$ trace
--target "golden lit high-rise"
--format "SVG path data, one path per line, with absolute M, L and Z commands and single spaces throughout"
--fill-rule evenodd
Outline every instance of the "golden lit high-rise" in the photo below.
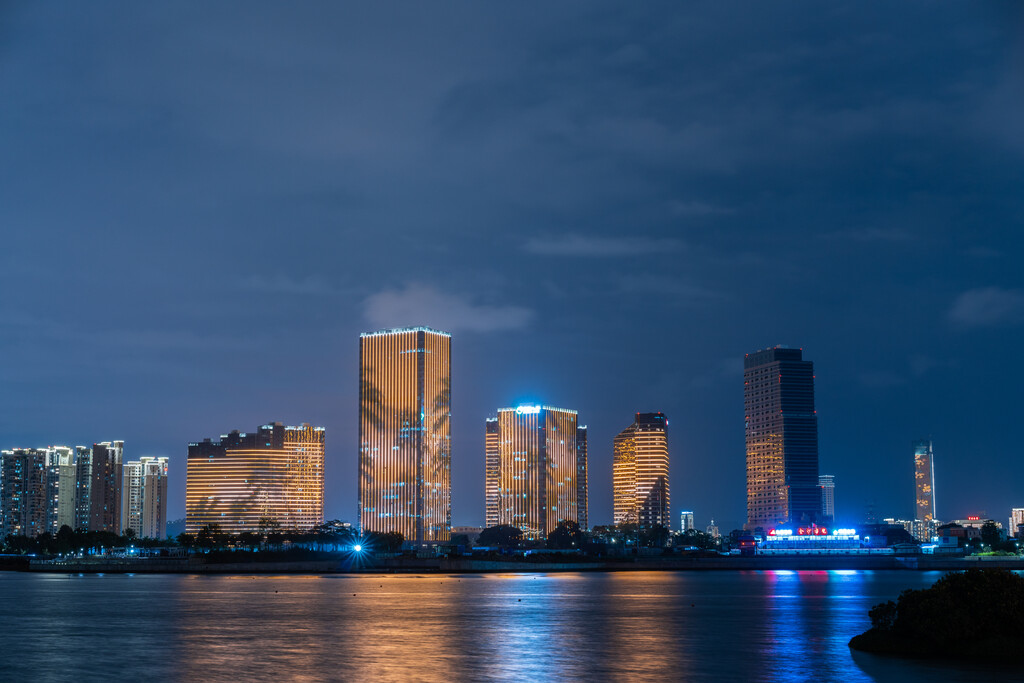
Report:
M 669 455 L 667 443 L 668 422 L 664 414 L 660 413 L 637 413 L 634 423 L 618 434 L 614 440 L 613 477 L 613 520 L 615 524 L 637 523 L 644 527 L 659 525 L 670 529 L 669 468 Z
M 231 432 L 215 442 L 209 439 L 189 444 L 186 477 L 186 533 L 197 533 L 204 525 L 217 524 L 226 533 L 257 532 L 268 520 L 284 529 L 309 529 L 323 522 L 325 429 L 304 424 L 298 427 L 286 427 L 280 423 L 263 424 L 255 433 Z
M 522 530 L 527 539 L 543 539 L 562 521 L 579 521 L 577 475 L 580 457 L 586 457 L 586 448 L 578 448 L 578 438 L 585 438 L 586 432 L 577 429 L 577 411 L 542 406 L 521 406 L 498 410 L 497 418 L 487 420 L 486 445 L 487 526 L 510 525 Z
M 932 441 L 928 439 L 914 441 L 915 480 L 916 502 L 916 519 L 927 522 L 935 520 L 935 485 Z
M 747 498 L 747 529 L 768 528 L 782 524 L 808 525 L 822 519 L 821 490 L 818 485 L 818 443 L 817 418 L 814 406 L 814 363 L 803 359 L 802 350 L 778 346 L 748 354 L 744 357 L 744 392 Z
M 450 360 L 450 334 L 423 327 L 382 330 L 360 336 L 359 485 L 359 527 L 362 532 L 400 532 L 407 541 L 419 543 L 443 542 L 450 539 L 451 527 Z

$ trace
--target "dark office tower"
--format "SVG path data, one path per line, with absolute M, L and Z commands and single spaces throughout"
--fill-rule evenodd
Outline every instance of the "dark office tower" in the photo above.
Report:
M 76 467 L 74 507 L 74 529 L 85 531 L 90 530 L 92 475 L 92 450 L 83 446 L 77 446 L 76 451 L 75 469 Z
M 932 440 L 924 439 L 913 442 L 915 467 L 916 511 L 916 519 L 927 522 L 935 519 L 935 490 L 933 451 Z
M 668 421 L 663 413 L 636 413 L 634 423 L 614 437 L 613 478 L 613 519 L 615 524 L 637 523 L 642 527 L 662 526 L 671 529 L 669 490 L 669 455 L 667 443 Z
M 93 531 L 106 531 L 121 535 L 121 490 L 123 478 L 122 466 L 123 452 L 123 440 L 93 444 L 91 463 L 91 483 L 89 495 L 89 519 L 88 530 Z
M 46 452 L 38 449 L 13 449 L 0 452 L 0 534 L 34 537 L 51 530 L 47 490 Z
M 814 381 L 813 362 L 802 360 L 802 350 L 775 347 L 746 355 L 744 365 L 747 492 L 747 529 L 785 524 L 808 524 L 817 522 L 821 516 L 821 498 L 818 486 L 818 441 L 816 413 L 814 407 Z
M 576 447 L 577 451 L 576 463 L 577 467 L 576 477 L 577 491 L 577 520 L 581 529 L 585 530 L 589 529 L 588 506 L 588 473 L 587 450 L 587 425 L 577 427 Z
M 400 532 L 407 541 L 419 544 L 433 544 L 449 541 L 451 533 L 450 334 L 421 327 L 378 331 L 360 336 L 359 480 L 359 527 L 362 532 Z

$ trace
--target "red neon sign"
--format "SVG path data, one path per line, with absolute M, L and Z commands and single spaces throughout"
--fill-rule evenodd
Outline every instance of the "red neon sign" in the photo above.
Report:
M 798 530 L 798 535 L 805 536 L 816 536 L 829 535 L 829 532 L 827 528 L 823 527 L 811 526 L 813 527 L 800 527 Z
M 968 516 L 967 520 L 968 519 L 970 521 L 979 521 L 981 517 L 977 516 Z

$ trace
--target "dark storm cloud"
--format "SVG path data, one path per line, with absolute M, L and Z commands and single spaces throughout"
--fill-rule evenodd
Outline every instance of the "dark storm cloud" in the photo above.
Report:
M 990 515 L 1012 504 L 1024 472 L 1002 454 L 1013 451 L 1020 369 L 1004 363 L 1021 320 L 1024 154 L 1020 130 L 1020 10 L 922 3 L 750 4 L 560 4 L 538 12 L 469 3 L 443 6 L 303 4 L 299 7 L 117 4 L 5 5 L 0 11 L 0 218 L 1 447 L 125 437 L 134 452 L 172 455 L 172 515 L 182 514 L 183 446 L 190 440 L 274 419 L 314 422 L 328 427 L 328 515 L 354 518 L 356 337 L 370 328 L 421 323 L 453 331 L 454 516 L 457 523 L 480 523 L 482 507 L 482 424 L 487 412 L 522 399 L 575 407 L 591 429 L 593 520 L 610 517 L 610 441 L 636 410 L 663 410 L 672 418 L 673 504 L 735 527 L 743 516 L 742 353 L 780 342 L 802 347 L 816 363 L 823 471 L 836 474 L 839 509 L 856 522 L 868 497 L 892 515 L 910 514 L 910 483 L 891 463 L 905 462 L 911 438 L 935 434 L 942 514 L 950 518 L 991 500 Z

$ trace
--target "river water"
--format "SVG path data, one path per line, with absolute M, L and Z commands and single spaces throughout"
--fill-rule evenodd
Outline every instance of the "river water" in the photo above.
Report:
M 846 642 L 869 626 L 867 611 L 876 602 L 895 598 L 902 589 L 931 586 L 940 572 L 791 571 L 673 572 L 484 575 L 372 576 L 52 575 L 0 572 L 0 681 L 131 681 L 364 680 L 467 681 L 486 680 L 877 681 L 942 681 L 1013 680 L 1013 674 L 942 663 L 915 662 L 851 653 Z

